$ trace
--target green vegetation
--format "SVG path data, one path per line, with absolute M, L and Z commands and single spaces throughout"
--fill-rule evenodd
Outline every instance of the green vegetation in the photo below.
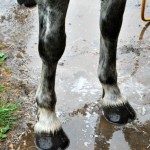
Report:
M 17 115 L 17 111 L 20 106 L 20 103 L 17 103 L 13 101 L 12 100 L 8 102 L 6 96 L 5 96 L 7 93 L 9 88 L 7 84 L 7 80 L 3 79 L 0 84 L 0 140 L 3 139 L 7 138 L 7 133 L 13 126 L 18 119 L 19 117 Z M 4 62 L 8 57 L 8 56 L 4 50 L 5 49 L 8 47 L 0 41 L 0 73 L 1 73 L 3 77 L 10 77 L 11 69 L 11 68 L 7 66 L 6 67 Z
M 3 61 L 9 56 L 1 51 L 0 52 L 0 63 L 1 63 L 5 62 Z
M 0 84 L 0 93 L 6 92 L 6 87 L 2 84 Z
M 20 104 L 16 103 L 8 103 L 4 101 L 0 101 L 0 139 L 7 138 L 7 134 L 6 136 L 7 131 L 11 129 L 12 125 L 14 125 L 16 120 L 18 119 L 18 116 L 14 115 L 14 112 L 17 111 L 18 107 L 19 109 Z
M 7 47 L 2 43 L 0 41 L 0 50 L 4 49 L 5 48 Z
M 11 73 L 11 68 L 7 66 L 2 67 L 4 68 L 5 72 L 10 73 Z

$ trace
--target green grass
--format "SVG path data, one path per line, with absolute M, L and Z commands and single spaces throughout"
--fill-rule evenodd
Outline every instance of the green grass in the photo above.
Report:
M 7 66 L 2 67 L 4 68 L 5 72 L 10 73 L 11 73 L 11 68 Z
M 11 129 L 12 125 L 14 125 L 17 120 L 19 117 L 14 115 L 14 112 L 19 108 L 20 104 L 16 103 L 8 103 L 4 101 L 0 101 L 0 139 L 2 139 L 7 138 L 7 134 L 5 133 L 9 132 L 7 131 Z
M 2 84 L 0 84 L 0 93 L 6 92 L 6 87 Z
M 4 53 L 1 51 L 0 52 L 0 63 L 2 64 L 8 56 L 8 55 Z
M 1 50 L 5 48 L 7 47 L 2 43 L 0 43 L 0 50 Z

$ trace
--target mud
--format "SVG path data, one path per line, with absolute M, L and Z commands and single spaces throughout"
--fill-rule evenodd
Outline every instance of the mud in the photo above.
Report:
M 56 81 L 56 90 L 58 101 L 56 111 L 71 142 L 68 150 L 119 150 L 123 149 L 128 150 L 146 150 L 150 149 L 150 64 L 150 24 L 142 21 L 140 18 L 141 0 L 137 0 L 136 2 L 132 0 L 128 1 L 124 17 L 123 25 L 121 31 L 118 44 L 117 66 L 118 72 L 118 80 L 121 91 L 127 98 L 136 111 L 137 115 L 137 119 L 133 123 L 118 127 L 110 124 L 103 117 L 101 113 L 101 99 L 102 89 L 97 77 L 97 70 L 99 55 L 99 18 L 100 2 L 97 0 L 78 0 L 74 1 L 72 0 L 69 7 L 66 24 L 67 38 L 67 46 L 65 52 L 58 65 Z M 34 97 L 36 87 L 37 87 L 40 75 L 41 65 L 41 61 L 38 55 L 38 21 L 37 8 L 29 9 L 22 6 L 21 7 L 16 4 L 15 0 L 7 0 L 0 4 L 0 12 L 2 29 L 0 35 L 0 39 L 11 45 L 12 55 L 7 63 L 12 66 L 14 75 L 13 79 L 24 89 L 24 94 L 19 97 L 24 101 L 23 110 L 25 119 L 20 121 L 12 133 L 15 136 L 13 136 L 3 144 L 3 149 L 10 149 L 9 145 L 12 141 L 14 150 L 35 150 L 33 127 L 36 120 L 35 114 L 36 108 Z M 150 10 L 150 4 L 148 4 L 146 8 L 148 13 Z M 17 140 L 12 140 L 14 138 Z

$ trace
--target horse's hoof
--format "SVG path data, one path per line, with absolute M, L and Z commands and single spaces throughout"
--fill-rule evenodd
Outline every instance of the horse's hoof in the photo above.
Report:
M 17 0 L 17 2 L 21 5 L 26 1 L 24 0 Z
M 123 125 L 127 123 L 131 122 L 136 118 L 136 114 L 134 110 L 131 105 L 127 102 L 124 103 L 120 105 L 107 106 L 103 106 L 103 112 L 104 116 L 106 119 L 107 120 L 112 123 L 118 125 Z
M 32 7 L 36 6 L 36 1 L 34 0 L 17 0 L 17 1 L 21 6 L 23 4 L 27 7 Z
M 35 134 L 36 144 L 37 147 L 42 150 L 64 150 L 68 147 L 70 142 L 67 136 L 63 130 L 64 129 L 60 129 L 60 130 L 54 133 L 55 134 L 51 133 L 37 133 Z

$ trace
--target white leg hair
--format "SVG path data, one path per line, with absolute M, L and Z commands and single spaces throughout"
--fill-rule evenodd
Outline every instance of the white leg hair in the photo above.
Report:
M 62 127 L 60 122 L 57 116 L 56 117 L 56 113 L 49 110 L 43 108 L 39 108 L 39 120 L 35 125 L 34 129 L 35 133 L 54 133 L 59 130 L 62 128 L 60 127 Z
M 116 83 L 115 85 L 110 85 L 102 84 L 102 86 L 104 90 L 105 94 L 103 100 L 103 106 L 111 106 L 122 105 L 126 103 L 127 102 L 126 98 L 122 97 L 122 96 L 118 87 Z

